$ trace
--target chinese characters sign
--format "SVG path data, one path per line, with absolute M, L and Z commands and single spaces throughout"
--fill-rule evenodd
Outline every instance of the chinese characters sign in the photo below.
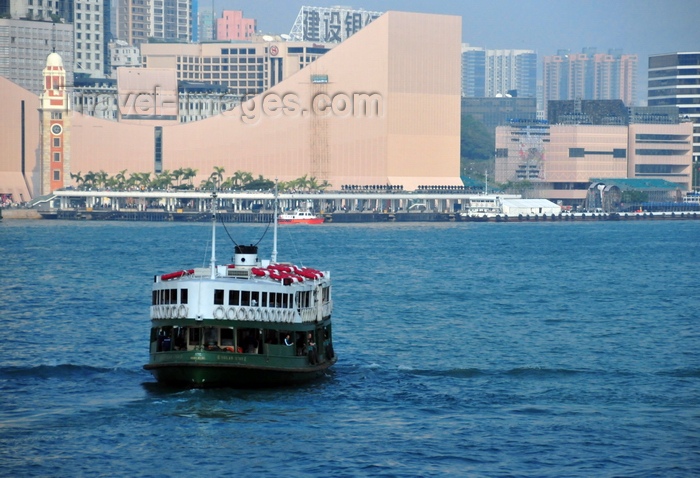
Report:
M 336 43 L 342 42 L 379 17 L 382 13 L 336 7 L 332 8 L 303 6 L 290 33 L 292 41 L 308 41 L 313 42 Z

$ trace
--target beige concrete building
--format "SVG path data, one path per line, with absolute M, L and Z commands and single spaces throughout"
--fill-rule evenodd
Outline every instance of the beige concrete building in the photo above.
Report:
M 248 42 L 216 42 L 192 44 L 162 43 L 146 43 L 141 46 L 142 60 L 144 68 L 167 68 L 177 71 L 177 81 L 201 82 L 226 86 L 231 94 L 247 97 L 263 92 L 309 65 L 328 52 L 335 44 L 322 45 L 305 42 L 288 42 L 280 38 L 266 36 L 267 40 L 259 36 Z
M 419 185 L 459 186 L 460 72 L 461 18 L 454 16 L 388 12 L 326 54 L 247 102 L 218 116 L 192 123 L 174 124 L 145 118 L 135 124 L 107 121 L 70 111 L 70 143 L 62 164 L 71 166 L 60 177 L 101 170 L 113 176 L 124 169 L 127 173 L 194 168 L 199 172 L 194 184 L 207 178 L 216 166 L 224 168 L 226 177 L 240 170 L 285 182 L 305 175 L 328 181 L 336 190 L 345 184 L 402 186 L 404 190 L 413 190 Z M 10 173 L 0 184 L 0 191 L 19 188 L 24 181 L 32 196 L 50 192 L 51 187 L 38 181 L 39 164 L 29 164 L 22 174 L 19 165 L 18 131 L 14 128 L 12 141 L 1 144 L 0 170 Z M 17 102 L 38 104 L 38 98 L 16 88 L 11 91 L 0 81 L 0 101 L 18 110 Z M 41 156 L 42 141 L 35 135 L 25 135 L 25 150 Z M 26 123 L 39 122 L 38 116 L 28 104 Z M 0 118 L 1 133 L 18 115 Z M 143 94 L 153 92 L 145 85 Z M 145 116 L 150 112 L 144 103 Z
M 676 184 L 681 191 L 691 191 L 692 157 L 692 123 L 687 122 L 676 124 L 632 124 L 628 126 L 598 125 L 550 125 L 540 122 L 526 125 L 514 126 L 500 126 L 496 128 L 496 182 L 523 185 L 526 180 L 529 188 L 522 193 L 534 197 L 543 198 L 569 205 L 583 204 L 592 178 L 663 179 Z

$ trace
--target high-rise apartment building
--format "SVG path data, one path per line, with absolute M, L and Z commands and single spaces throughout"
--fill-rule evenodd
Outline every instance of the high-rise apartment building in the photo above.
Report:
M 597 53 L 595 48 L 586 48 L 580 53 L 571 54 L 568 50 L 560 50 L 557 55 L 544 56 L 543 84 L 544 106 L 546 110 L 548 100 L 597 100 L 620 99 L 629 107 L 636 104 L 636 85 L 638 58 L 636 54 L 624 54 L 619 50 L 611 50 L 607 53 Z
M 216 19 L 216 40 L 250 40 L 255 33 L 257 24 L 256 19 L 243 18 L 243 11 L 233 10 L 223 10 L 221 18 Z
M 103 77 L 105 72 L 106 53 L 105 30 L 104 25 L 109 23 L 109 13 L 105 11 L 105 3 L 109 4 L 109 0 L 74 0 L 73 20 L 74 28 L 74 63 L 75 73 L 93 77 Z
M 192 41 L 192 24 L 193 0 L 118 0 L 117 24 L 115 37 L 137 47 L 146 42 L 151 38 L 157 41 L 165 41 L 186 43 Z
M 36 94 L 40 94 L 44 89 L 42 71 L 45 65 L 47 55 L 53 51 L 57 52 L 65 59 L 64 66 L 67 82 L 71 86 L 73 79 L 73 42 L 74 36 L 73 25 L 69 23 L 55 23 L 44 21 L 30 21 L 18 19 L 8 19 L 0 18 L 0 76 L 4 77 L 18 85 Z
M 483 48 L 477 47 L 472 47 L 467 44 L 462 44 L 461 59 L 461 93 L 463 97 L 477 98 L 486 97 L 486 52 Z
M 462 44 L 462 96 L 469 97 L 488 97 L 507 96 L 516 91 L 518 97 L 536 97 L 537 65 L 537 54 L 532 50 L 491 50 L 478 47 L 472 47 L 467 44 Z
M 198 38 L 194 41 L 198 42 L 215 40 L 216 27 L 215 29 L 216 21 L 214 11 L 210 9 L 200 9 L 198 12 Z
M 700 165 L 700 51 L 694 52 L 681 52 L 666 54 L 650 55 L 648 66 L 648 106 L 653 107 L 678 106 L 680 117 L 687 118 L 694 123 L 693 138 L 693 156 L 695 175 L 692 186 L 696 190 L 700 190 L 700 181 L 698 169 Z

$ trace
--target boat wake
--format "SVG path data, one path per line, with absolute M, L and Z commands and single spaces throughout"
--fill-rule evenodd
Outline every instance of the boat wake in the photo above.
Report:
M 13 381 L 28 379 L 53 380 L 75 380 L 96 379 L 102 376 L 113 376 L 116 374 L 139 375 L 143 375 L 140 368 L 98 367 L 84 365 L 68 364 L 46 365 L 41 365 L 28 367 L 20 366 L 10 366 L 0 367 L 0 380 L 15 380 Z

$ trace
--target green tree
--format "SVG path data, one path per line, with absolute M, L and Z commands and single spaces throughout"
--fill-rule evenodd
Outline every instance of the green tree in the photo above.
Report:
M 168 170 L 164 170 L 164 171 L 157 175 L 155 179 L 151 182 L 151 188 L 165 190 L 172 188 L 172 179 L 173 179 L 172 175 Z
M 184 169 L 182 168 L 178 168 L 172 172 L 172 176 L 173 180 L 177 182 L 178 189 L 181 184 L 181 179 L 184 175 Z
M 94 188 L 96 185 L 96 173 L 92 172 L 93 171 L 88 171 L 84 177 L 83 180 L 83 188 L 87 190 Z
M 269 180 L 265 179 L 261 174 L 258 178 L 248 182 L 246 184 L 243 188 L 243 190 L 269 190 L 274 188 L 274 181 Z
M 107 181 L 108 175 L 105 171 L 101 170 L 97 173 L 95 173 L 95 183 L 98 188 L 103 188 L 107 185 Z
M 83 189 L 84 178 L 81 176 L 81 172 L 75 173 L 77 174 L 70 173 L 71 180 L 72 178 L 76 183 L 76 188 L 79 189 Z
M 220 188 L 221 185 L 223 181 L 223 175 L 225 171 L 224 167 L 218 166 L 214 166 L 214 172 L 210 175 L 210 179 L 213 179 L 216 185 L 217 189 Z
M 493 134 L 479 121 L 475 119 L 470 115 L 463 115 L 461 119 L 460 148 L 460 154 L 461 158 L 469 160 L 487 160 L 493 157 L 495 149 L 495 139 Z
M 198 170 L 196 169 L 189 168 L 185 168 L 182 178 L 183 180 L 188 182 L 189 188 L 193 188 L 193 186 L 192 181 L 194 177 L 196 177 Z

